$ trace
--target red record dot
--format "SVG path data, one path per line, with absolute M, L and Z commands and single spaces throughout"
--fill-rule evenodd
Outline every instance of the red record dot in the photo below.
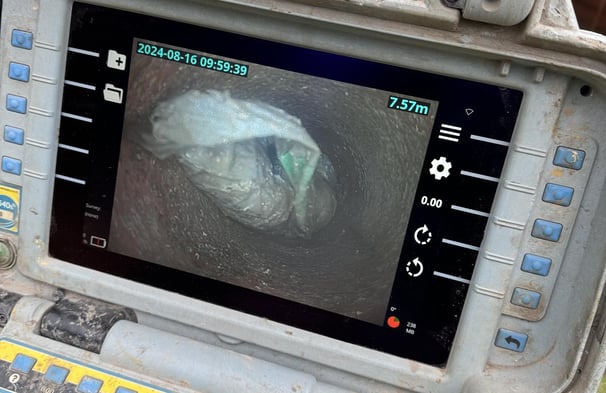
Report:
M 391 328 L 398 328 L 400 325 L 400 319 L 394 316 L 390 316 L 387 321 L 388 326 Z

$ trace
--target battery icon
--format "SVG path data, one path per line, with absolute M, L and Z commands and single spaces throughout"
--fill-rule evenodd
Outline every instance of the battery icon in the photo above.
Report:
M 102 248 L 106 248 L 107 244 L 107 240 L 104 238 L 99 237 L 97 236 L 91 235 L 90 240 L 90 245 L 95 247 Z

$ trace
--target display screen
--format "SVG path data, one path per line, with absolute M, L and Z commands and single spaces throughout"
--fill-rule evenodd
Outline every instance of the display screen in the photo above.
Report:
M 79 3 L 74 3 L 68 49 L 49 250 L 56 258 L 385 352 L 439 366 L 446 365 L 523 94 L 518 91 L 406 69 L 382 63 L 294 45 L 268 40 Z

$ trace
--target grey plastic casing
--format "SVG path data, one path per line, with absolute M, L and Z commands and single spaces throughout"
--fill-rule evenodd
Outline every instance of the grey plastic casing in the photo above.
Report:
M 472 393 L 497 392 L 596 392 L 606 361 L 602 295 L 605 281 L 606 221 L 606 132 L 606 38 L 579 29 L 570 2 L 562 0 L 539 0 L 535 2 L 466 0 L 462 12 L 436 1 L 408 0 L 382 2 L 245 0 L 216 1 L 96 0 L 90 3 L 132 11 L 440 74 L 510 87 L 524 91 L 524 99 L 455 340 L 447 367 L 437 368 L 324 337 L 320 335 L 83 268 L 49 257 L 47 247 L 51 222 L 50 213 L 71 0 L 3 0 L 0 97 L 14 94 L 28 98 L 28 111 L 25 116 L 0 109 L 0 121 L 27 130 L 23 146 L 0 142 L 2 155 L 23 160 L 21 176 L 0 171 L 0 182 L 22 188 L 19 234 L 1 233 L 0 238 L 17 245 L 17 266 L 0 273 L 0 288 L 24 295 L 0 337 L 9 337 L 100 367 L 117 370 L 175 391 L 231 392 L 241 389 L 263 392 L 365 392 Z M 59 288 L 133 308 L 140 323 L 120 322 L 109 332 L 99 356 L 37 336 L 37 320 L 59 295 Z M 552 165 L 557 145 L 583 150 L 588 154 L 581 171 L 567 170 Z M 551 257 L 553 268 L 546 278 L 529 277 L 520 271 L 521 260 L 527 252 Z M 542 201 L 543 186 L 550 181 L 575 188 L 573 203 L 567 208 Z M 536 218 L 558 221 L 564 227 L 558 243 L 538 241 L 530 235 Z M 495 337 L 500 327 L 528 335 L 528 342 L 523 353 L 495 347 Z M 534 311 L 509 302 L 515 287 L 530 287 L 543 294 L 540 306 Z M 34 32 L 34 48 L 30 51 L 16 51 L 9 43 L 13 28 Z M 31 65 L 31 80 L 26 84 L 7 78 L 8 61 Z

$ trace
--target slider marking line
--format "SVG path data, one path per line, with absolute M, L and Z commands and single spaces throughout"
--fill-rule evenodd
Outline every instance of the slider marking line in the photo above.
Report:
M 85 55 L 93 57 L 100 57 L 100 55 L 98 52 L 90 51 L 73 47 L 68 47 L 68 51 L 71 52 Z
M 462 175 L 475 178 L 494 182 L 498 183 L 500 179 L 498 178 L 485 175 L 473 172 L 462 170 L 460 171 L 461 175 Z
M 89 150 L 73 146 L 59 143 L 61 144 L 57 145 L 61 148 L 84 154 L 89 154 Z
M 451 205 L 451 209 L 462 212 L 480 216 L 485 217 L 489 217 L 490 215 L 491 214 L 485 212 L 474 209 L 472 209 L 456 205 Z
M 89 123 L 92 123 L 94 119 L 86 117 L 69 113 L 65 112 L 62 112 L 61 115 L 65 117 L 81 121 Z
M 447 279 L 459 282 L 466 284 L 470 284 L 471 282 L 471 280 L 466 279 L 452 275 L 436 271 L 435 272 L 434 270 L 433 275 Z
M 96 86 L 95 86 L 88 84 L 78 82 L 69 80 L 65 80 L 64 84 L 86 89 L 95 91 L 96 90 Z
M 443 244 L 444 243 L 462 248 L 463 248 L 475 251 L 479 251 L 480 247 L 460 242 L 444 238 L 442 240 Z
M 57 174 L 54 176 L 58 179 L 64 180 L 70 182 L 82 185 L 84 185 L 87 183 L 83 180 L 71 177 L 58 174 Z
M 507 147 L 511 144 L 508 142 L 492 138 L 485 137 L 477 135 L 471 134 L 470 137 L 471 139 L 479 141 L 493 144 Z

